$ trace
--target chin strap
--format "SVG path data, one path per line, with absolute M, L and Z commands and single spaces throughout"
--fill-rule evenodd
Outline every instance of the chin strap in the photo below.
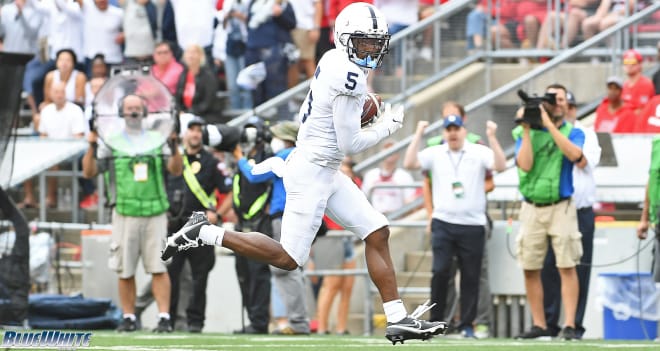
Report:
M 418 319 L 426 312 L 432 308 L 437 304 L 434 303 L 430 305 L 429 304 L 430 300 L 428 300 L 423 304 L 418 306 L 409 316 L 415 319 Z

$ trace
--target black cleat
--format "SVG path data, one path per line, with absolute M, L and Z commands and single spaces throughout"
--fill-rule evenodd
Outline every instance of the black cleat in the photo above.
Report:
M 199 211 L 191 213 L 192 215 L 180 230 L 169 237 L 166 242 L 166 245 L 161 254 L 161 259 L 165 261 L 172 257 L 177 252 L 201 246 L 203 244 L 199 238 L 199 232 L 203 225 L 210 225 L 204 212 Z
M 420 306 L 409 316 L 395 323 L 388 323 L 386 330 L 386 338 L 391 341 L 395 346 L 398 341 L 403 345 L 405 340 L 417 339 L 422 340 L 428 340 L 437 335 L 445 333 L 447 329 L 447 324 L 443 322 L 431 322 L 419 319 L 417 318 L 434 306 L 433 305 L 429 306 L 427 301 L 426 303 Z
M 170 319 L 162 318 L 161 316 L 157 325 L 153 330 L 154 333 L 171 333 L 173 330 Z
M 136 320 L 130 319 L 132 318 L 125 317 L 117 328 L 116 331 L 121 332 L 134 332 L 138 329 L 137 326 Z

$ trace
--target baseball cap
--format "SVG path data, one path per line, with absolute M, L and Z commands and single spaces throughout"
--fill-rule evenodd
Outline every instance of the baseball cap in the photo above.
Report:
M 623 80 L 620 78 L 616 76 L 611 76 L 607 78 L 606 85 L 614 84 L 621 88 L 623 87 Z
M 292 121 L 284 121 L 270 127 L 270 130 L 273 135 L 279 139 L 294 142 L 296 142 L 299 128 L 299 123 Z
M 576 100 L 574 95 L 571 91 L 567 91 L 566 98 L 567 98 L 567 102 L 569 106 L 577 106 Z
M 187 124 L 187 128 L 190 128 L 195 125 L 204 126 L 206 123 L 204 119 L 198 116 L 194 116 L 189 120 Z
M 459 127 L 463 127 L 463 121 L 461 117 L 456 115 L 449 115 L 444 118 L 443 125 L 443 127 L 446 128 L 452 125 Z
M 633 49 L 631 49 L 626 51 L 623 55 L 623 64 L 626 65 L 640 64 L 642 62 L 642 58 L 641 54 L 637 51 Z

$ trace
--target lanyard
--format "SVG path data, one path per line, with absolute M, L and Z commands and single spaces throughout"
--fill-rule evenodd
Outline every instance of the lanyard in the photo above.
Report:
M 460 155 L 457 162 L 455 163 L 453 158 L 452 155 L 452 151 L 450 150 L 448 150 L 448 156 L 451 163 L 453 167 L 455 179 L 458 179 L 458 169 L 462 160 L 465 151 L 463 150 L 460 151 Z

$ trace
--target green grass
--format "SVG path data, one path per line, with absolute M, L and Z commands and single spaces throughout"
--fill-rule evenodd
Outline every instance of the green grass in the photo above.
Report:
M 143 332 L 124 334 L 109 331 L 93 332 L 90 346 L 81 350 L 135 351 L 188 350 L 212 351 L 223 350 L 238 350 L 261 351 L 272 350 L 315 351 L 358 350 L 363 351 L 388 350 L 446 350 L 469 351 L 497 351 L 501 350 L 530 351 L 560 350 L 565 351 L 598 350 L 660 350 L 660 343 L 654 342 L 587 340 L 576 342 L 551 341 L 553 342 L 517 341 L 505 339 L 459 340 L 439 337 L 429 341 L 409 340 L 405 345 L 397 344 L 396 348 L 383 337 L 337 336 L 241 336 L 213 333 L 193 335 L 187 333 L 157 334 Z

